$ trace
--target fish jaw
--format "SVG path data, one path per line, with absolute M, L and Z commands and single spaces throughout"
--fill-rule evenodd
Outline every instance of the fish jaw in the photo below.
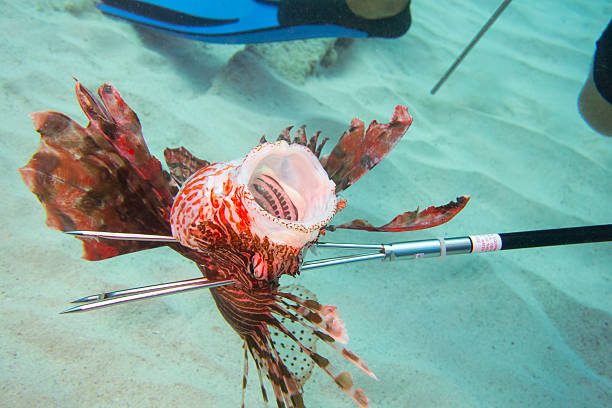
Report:
M 228 238 L 227 244 L 236 244 L 229 241 L 230 237 L 247 233 L 262 241 L 267 240 L 270 244 L 300 249 L 317 238 L 321 229 L 327 225 L 341 206 L 336 199 L 334 182 L 330 180 L 316 156 L 305 146 L 279 141 L 275 143 L 263 143 L 252 150 L 242 159 L 209 165 L 194 173 L 183 185 L 175 198 L 171 212 L 172 234 L 181 244 L 194 249 L 201 247 L 203 236 L 209 241 L 212 235 L 221 240 Z M 255 248 L 235 248 L 239 250 L 252 250 Z

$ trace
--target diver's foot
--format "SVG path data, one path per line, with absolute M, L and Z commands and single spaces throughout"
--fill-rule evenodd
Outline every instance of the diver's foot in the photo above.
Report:
M 378 37 L 394 38 L 405 34 L 411 25 L 410 0 L 281 0 L 278 4 L 278 22 L 283 26 L 310 25 L 336 25 L 364 32 L 369 36 Z

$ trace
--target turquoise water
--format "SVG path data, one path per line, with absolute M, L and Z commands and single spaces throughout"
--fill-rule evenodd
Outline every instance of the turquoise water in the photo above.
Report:
M 0 407 L 130 406 L 239 407 L 243 354 L 240 340 L 221 317 L 208 293 L 190 293 L 75 315 L 58 315 L 73 299 L 102 291 L 197 277 L 195 266 L 168 249 L 147 251 L 100 262 L 82 261 L 80 243 L 44 226 L 44 211 L 16 173 L 37 148 L 38 138 L 27 115 L 40 110 L 59 110 L 86 124 L 74 97 L 72 75 L 92 89 L 109 80 L 138 114 L 151 152 L 161 158 L 163 148 L 183 145 L 202 158 L 217 162 L 237 158 L 254 146 L 262 134 L 273 136 L 289 125 L 307 124 L 309 131 L 320 130 L 334 142 L 353 119 L 387 121 L 397 103 L 407 106 L 415 122 L 391 155 L 343 195 L 349 202 L 337 221 L 365 218 L 379 225 L 401 212 L 445 203 L 464 193 L 472 196 L 467 208 L 449 223 L 428 231 L 395 234 L 340 232 L 329 235 L 328 241 L 386 242 L 609 223 L 612 218 L 611 187 L 612 140 L 590 130 L 576 110 L 576 99 L 588 72 L 597 39 L 612 15 L 608 1 L 513 2 L 435 97 L 428 91 L 496 8 L 498 1 L 415 2 L 412 7 L 413 25 L 406 35 L 397 40 L 364 39 L 338 44 L 321 64 L 330 42 L 287 43 L 271 47 L 209 45 L 143 32 L 99 14 L 90 1 L 32 1 L 3 1 L 0 82 L 2 190 L 1 312 Z M 366 392 L 373 407 L 598 407 L 612 405 L 612 250 L 606 243 L 399 262 L 358 264 L 303 273 L 296 281 L 316 294 L 320 302 L 337 306 L 350 334 L 349 347 L 365 360 L 380 381 L 356 373 L 354 382 Z M 304 388 L 308 407 L 351 407 L 356 405 L 318 370 Z M 246 402 L 249 407 L 262 406 L 252 363 Z M 318 351 L 333 356 L 322 344 Z

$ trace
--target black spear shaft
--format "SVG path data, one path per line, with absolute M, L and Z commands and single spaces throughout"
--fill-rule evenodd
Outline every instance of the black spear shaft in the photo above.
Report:
M 612 241 L 612 224 L 601 225 L 565 228 L 506 233 L 499 234 L 502 241 L 502 245 L 501 250 L 517 249 L 547 246 L 552 246 Z

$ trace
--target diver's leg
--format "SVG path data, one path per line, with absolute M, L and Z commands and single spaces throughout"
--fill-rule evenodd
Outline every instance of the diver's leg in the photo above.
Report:
M 579 111 L 586 123 L 594 130 L 604 135 L 612 136 L 612 19 L 597 42 L 596 50 L 588 77 L 579 95 L 578 104 Z
M 581 115 L 587 124 L 595 131 L 603 135 L 612 136 L 612 104 L 605 100 L 596 88 L 593 79 L 593 74 L 591 72 L 582 89 L 578 99 L 578 108 Z

